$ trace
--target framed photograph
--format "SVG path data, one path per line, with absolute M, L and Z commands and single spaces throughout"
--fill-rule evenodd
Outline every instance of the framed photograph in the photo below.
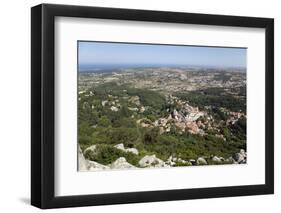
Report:
M 98 205 L 145 202 L 267 194 L 274 193 L 274 20 L 269 18 L 246 17 L 109 8 L 43 4 L 31 8 L 31 59 L 32 132 L 31 149 L 31 204 L 40 208 L 51 208 Z

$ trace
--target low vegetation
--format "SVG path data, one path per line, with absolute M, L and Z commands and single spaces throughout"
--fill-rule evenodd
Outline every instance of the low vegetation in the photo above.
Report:
M 152 125 L 156 120 L 169 115 L 177 106 L 169 103 L 163 93 L 146 89 L 135 88 L 130 84 L 105 83 L 89 89 L 79 95 L 79 130 L 79 143 L 82 150 L 92 145 L 97 145 L 97 149 L 94 155 L 89 152 L 85 154 L 86 158 L 105 165 L 110 164 L 120 157 L 125 157 L 128 162 L 133 165 L 138 166 L 138 162 L 143 156 L 151 154 L 156 154 L 158 158 L 165 160 L 172 156 L 184 159 L 196 159 L 201 156 L 207 156 L 209 164 L 220 164 L 209 159 L 212 156 L 220 156 L 226 158 L 236 153 L 241 149 L 246 150 L 246 118 L 242 116 L 234 123 L 227 123 L 229 116 L 228 112 L 246 112 L 245 97 L 236 97 L 228 93 L 223 88 L 213 88 L 188 92 L 179 92 L 172 94 L 180 100 L 187 101 L 191 105 L 207 112 L 212 118 L 211 127 L 201 127 L 205 134 L 193 134 L 187 131 L 182 132 L 172 122 L 170 131 L 166 132 L 161 132 L 159 127 Z M 122 143 L 126 147 L 131 148 L 135 148 L 139 151 L 139 155 L 118 150 L 113 146 Z M 206 123 L 207 117 L 201 116 L 196 122 Z M 142 119 L 151 127 L 144 127 L 137 122 Z M 145 108 L 144 112 L 140 112 L 141 107 Z M 180 162 L 174 166 L 182 166 Z

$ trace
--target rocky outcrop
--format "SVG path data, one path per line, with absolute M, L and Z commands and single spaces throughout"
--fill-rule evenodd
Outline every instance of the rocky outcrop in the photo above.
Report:
M 236 153 L 233 157 L 233 158 L 237 163 L 241 164 L 246 163 L 247 155 L 245 151 L 246 150 L 241 149 L 239 153 Z
M 137 149 L 135 148 L 128 148 L 127 147 L 126 152 L 130 152 L 136 155 L 140 154 L 139 153 Z
M 244 158 L 240 153 L 236 153 L 233 157 L 235 161 L 237 161 L 239 163 L 243 161 L 244 159 Z
M 91 171 L 97 171 L 109 169 L 111 168 L 108 166 L 103 165 L 98 163 L 94 161 L 88 161 L 88 170 Z
M 137 155 L 139 154 L 138 150 L 135 148 L 126 148 L 125 149 L 124 144 L 120 143 L 122 144 L 118 144 L 114 146 L 116 148 L 121 150 L 125 152 L 129 152 L 134 154 Z
M 212 159 L 212 161 L 217 162 L 221 162 L 222 161 L 221 158 L 217 157 L 218 156 L 213 156 Z
M 175 164 L 177 163 L 173 161 L 173 157 L 171 156 L 170 156 L 165 163 L 168 165 L 173 166 L 177 165 Z
M 192 165 L 196 165 L 196 160 L 192 159 L 189 160 L 189 161 Z
M 184 160 L 180 158 L 170 156 L 165 162 L 166 165 L 172 166 L 176 166 L 178 163 L 178 165 L 180 164 L 182 166 L 189 166 L 193 164 L 187 160 Z
M 79 145 L 78 161 L 78 170 L 81 171 L 87 171 L 88 169 L 88 162 L 85 158 Z
M 88 161 L 92 159 L 95 159 L 95 157 L 97 153 L 98 152 L 97 147 L 96 145 L 93 145 L 88 147 L 84 150 L 83 154 L 84 156 Z
M 156 155 L 147 155 L 143 157 L 139 162 L 140 167 L 144 167 L 142 168 L 149 167 L 169 167 L 169 166 L 165 164 L 165 162 L 160 159 L 156 157 Z
M 79 146 L 78 162 L 79 160 L 78 164 L 79 168 L 77 169 L 80 171 L 93 171 L 109 169 L 110 167 L 100 164 L 94 161 L 90 161 L 86 159 L 85 158 L 80 147 Z
M 240 152 L 240 154 L 245 158 L 243 159 L 247 158 L 247 152 L 246 154 L 245 150 L 241 149 Z
M 96 145 L 91 145 L 93 146 L 87 147 L 84 151 L 84 156 L 87 152 L 91 152 L 91 154 L 95 153 L 96 149 Z
M 114 146 L 114 147 L 123 151 L 125 151 L 125 148 L 123 143 L 119 144 L 118 144 Z
M 79 171 L 95 171 L 111 169 L 119 169 L 144 168 L 158 168 L 165 167 L 186 166 L 207 165 L 210 160 L 212 165 L 213 163 L 222 164 L 226 163 L 231 164 L 245 164 L 247 161 L 247 153 L 242 149 L 237 153 L 230 157 L 225 159 L 223 157 L 215 156 L 205 157 L 207 156 L 197 158 L 197 160 L 192 159 L 186 160 L 180 158 L 172 155 L 165 161 L 161 160 L 162 159 L 157 158 L 155 154 L 151 155 L 147 155 L 142 158 L 138 163 L 139 164 L 137 167 L 127 162 L 126 158 L 120 157 L 112 163 L 108 165 L 103 165 L 99 163 L 94 161 L 88 160 L 83 155 L 87 156 L 95 154 L 96 150 L 96 145 L 93 145 L 84 150 L 84 154 L 79 146 L 78 161 L 78 167 Z M 125 148 L 123 143 L 113 146 L 117 149 L 121 150 L 125 152 L 129 152 L 137 155 L 139 154 L 138 150 L 134 148 Z
M 117 112 L 119 109 L 117 107 L 113 106 L 111 106 L 110 110 L 111 108 L 111 111 Z
M 199 165 L 207 165 L 207 161 L 202 157 L 199 157 L 196 162 L 198 166 Z
M 136 167 L 127 162 L 125 158 L 123 157 L 121 157 L 119 158 L 111 164 L 109 165 L 111 169 L 129 169 L 136 168 Z

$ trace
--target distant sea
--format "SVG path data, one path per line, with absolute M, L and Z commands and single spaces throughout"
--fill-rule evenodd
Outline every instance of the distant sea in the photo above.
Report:
M 146 64 L 148 65 L 140 64 L 81 64 L 83 65 L 79 65 L 79 71 L 82 72 L 87 72 L 92 71 L 92 72 L 96 71 L 107 70 L 111 70 L 115 69 L 120 70 L 120 69 L 137 68 L 147 68 L 164 67 L 168 67 L 166 66 L 173 67 L 178 67 L 178 65 L 173 65 L 155 64 Z
M 80 65 L 79 66 L 79 72 L 111 72 L 120 70 L 124 69 L 135 68 L 153 68 L 166 67 L 183 68 L 202 69 L 222 69 L 222 67 L 210 66 L 189 65 L 161 64 L 145 64 L 147 65 L 141 64 L 82 64 Z M 233 69 L 238 69 L 235 71 L 241 72 L 245 72 L 246 70 L 245 68 L 239 67 L 235 67 L 237 68 L 233 68 Z M 232 69 L 232 68 L 226 67 L 225 69 Z

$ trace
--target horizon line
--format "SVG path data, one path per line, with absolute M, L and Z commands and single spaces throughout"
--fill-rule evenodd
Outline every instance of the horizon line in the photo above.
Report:
M 78 68 L 80 71 L 82 65 L 83 66 L 89 66 L 95 67 L 102 66 L 106 67 L 106 66 L 110 67 L 117 66 L 126 66 L 126 68 L 130 66 L 133 67 L 149 67 L 153 66 L 162 67 L 167 67 L 171 66 L 176 67 L 174 66 L 183 67 L 192 67 L 217 68 L 234 68 L 245 69 L 248 67 L 246 66 L 233 66 L 215 65 L 207 65 L 189 64 L 172 64 L 152 63 L 148 64 L 138 63 L 111 63 L 113 64 L 105 63 L 96 64 L 88 63 L 84 63 L 82 64 L 78 64 Z M 122 67 L 116 67 L 120 69 Z

